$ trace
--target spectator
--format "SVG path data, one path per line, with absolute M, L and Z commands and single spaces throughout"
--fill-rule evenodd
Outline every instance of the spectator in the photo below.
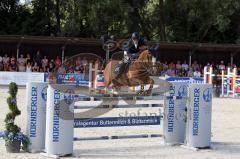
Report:
M 182 69 L 185 71 L 188 71 L 188 67 L 189 67 L 186 61 L 184 61 L 182 65 Z
M 14 58 L 11 58 L 10 69 L 10 71 L 18 71 L 18 67 Z
M 193 74 L 193 76 L 198 78 L 201 77 L 201 71 L 200 73 L 199 69 L 196 69 Z
M 175 76 L 176 74 L 175 75 L 175 70 L 172 66 L 172 68 L 170 68 L 166 71 L 166 75 L 171 76 Z
M 168 66 L 169 69 L 175 69 L 176 67 L 174 63 L 172 61 Z
M 54 62 L 56 69 L 58 69 L 61 65 L 61 60 L 59 56 L 57 56 Z
M 193 72 L 194 71 L 198 69 L 199 71 L 200 68 L 198 63 L 196 62 L 198 61 L 194 61 L 192 65 Z
M 28 62 L 26 68 L 26 72 L 32 72 L 32 67 L 30 62 Z
M 34 66 L 32 68 L 32 72 L 39 72 L 39 67 L 37 62 L 34 62 Z
M 55 72 L 54 71 L 54 63 L 51 61 L 49 64 L 48 72 L 51 73 Z
M 187 75 L 189 77 L 193 77 L 193 71 L 192 67 L 190 67 Z
M 66 70 L 64 66 L 62 65 L 58 68 L 57 72 L 60 74 L 65 74 L 66 72 Z
M 32 61 L 30 54 L 27 54 L 26 59 L 25 60 L 28 65 L 28 63 L 32 64 L 33 63 L 33 59 Z
M 226 70 L 225 69 L 224 61 L 221 61 L 218 69 L 222 70 Z
M 42 57 L 40 53 L 40 50 L 37 50 L 37 52 L 35 56 L 34 57 L 34 62 L 36 62 L 38 66 L 41 66 L 41 63 Z
M 0 71 L 3 71 L 3 59 L 0 55 Z
M 26 72 L 26 69 L 25 64 L 19 64 L 18 69 L 19 72 Z
M 4 71 L 9 71 L 9 60 L 10 60 L 7 54 L 5 54 L 4 58 L 3 56 L 3 61 Z
M 23 65 L 21 66 L 25 65 L 26 60 L 23 55 L 22 53 L 20 56 L 20 58 L 18 58 L 17 63 L 18 61 L 18 65 Z
M 180 61 L 177 61 L 176 68 L 176 73 L 177 75 L 182 74 L 181 72 L 182 66 Z
M 44 72 L 47 72 L 48 61 L 47 56 L 43 56 L 45 57 L 41 60 L 42 63 L 42 67 Z

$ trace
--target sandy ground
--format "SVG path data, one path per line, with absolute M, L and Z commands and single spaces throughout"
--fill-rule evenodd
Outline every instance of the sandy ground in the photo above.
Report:
M 128 139 L 116 140 L 94 141 L 79 141 L 74 143 L 74 149 L 75 157 L 64 157 L 67 158 L 76 158 L 99 159 L 112 159 L 125 158 L 130 159 L 152 158 L 175 159 L 239 159 L 240 157 L 240 104 L 240 99 L 234 99 L 226 98 L 222 99 L 218 98 L 213 98 L 213 105 L 212 128 L 212 149 L 206 150 L 195 151 L 176 146 L 163 146 L 161 138 L 143 139 Z M 106 128 L 79 129 L 75 131 L 75 136 L 80 137 L 102 135 L 108 135 L 146 133 L 157 133 L 161 132 L 160 126 L 144 126 L 140 127 Z M 4 145 L 4 141 L 0 139 L 0 153 L 1 151 L 0 159 L 9 159 L 13 158 L 16 159 L 20 158 L 33 159 L 41 159 L 46 158 L 37 153 L 27 153 L 23 152 L 16 154 L 7 153 Z M 23 114 L 15 120 L 22 129 L 24 132 L 26 125 L 26 105 L 25 88 L 20 88 L 17 98 L 18 105 Z M 7 89 L 6 87 L 0 87 L 0 131 L 4 131 L 4 122 L 5 114 L 9 111 L 5 100 L 8 96 Z M 121 108 L 122 113 L 126 111 L 135 111 L 134 109 L 125 110 Z M 157 110 L 145 110 L 148 112 L 153 112 Z M 111 112 L 115 114 L 120 112 Z

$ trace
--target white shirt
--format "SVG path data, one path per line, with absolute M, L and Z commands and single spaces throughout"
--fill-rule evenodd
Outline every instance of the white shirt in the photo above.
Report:
M 225 70 L 225 65 L 221 64 L 219 66 L 220 71 L 221 70 Z
M 27 66 L 26 68 L 26 72 L 32 72 L 32 67 L 31 66 Z
M 10 59 L 8 58 L 10 57 L 3 57 L 3 64 L 8 64 Z
M 201 77 L 201 75 L 200 71 L 194 71 L 193 76 L 196 77 Z
M 24 65 L 25 63 L 25 58 L 19 58 L 18 61 L 19 64 Z
M 182 68 L 185 70 L 188 70 L 188 64 L 182 64 Z

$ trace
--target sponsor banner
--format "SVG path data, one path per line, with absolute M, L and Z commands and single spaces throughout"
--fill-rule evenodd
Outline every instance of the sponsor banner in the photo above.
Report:
M 0 72 L 0 85 L 7 85 L 12 82 L 14 82 L 18 85 L 24 85 L 25 87 L 26 83 L 31 82 L 44 82 L 44 73 L 30 72 Z
M 165 78 L 167 81 L 174 82 L 180 82 L 195 83 L 203 83 L 203 78 L 199 78 L 185 77 L 167 77 Z
M 57 77 L 57 84 L 71 84 L 75 85 L 88 86 L 88 83 L 88 82 L 90 82 L 85 79 L 85 75 L 83 74 L 58 74 Z
M 94 118 L 90 118 L 92 119 L 86 118 L 78 119 L 74 119 L 74 127 L 77 128 L 97 127 L 112 127 L 127 126 L 131 126 L 150 125 L 160 125 L 160 116 L 135 116 L 133 117 L 112 117 Z
M 57 74 L 53 76 L 55 76 L 53 80 L 51 77 L 50 75 L 49 77 L 49 73 L 45 73 L 44 76 L 44 81 L 47 82 L 52 80 L 56 81 L 57 84 L 68 84 L 75 85 L 88 86 L 89 81 L 86 78 L 87 75 L 81 74 Z

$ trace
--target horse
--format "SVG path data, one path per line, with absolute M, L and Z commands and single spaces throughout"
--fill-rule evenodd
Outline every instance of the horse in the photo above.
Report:
M 153 69 L 152 56 L 149 50 L 143 50 L 145 51 L 141 52 L 136 60 L 132 61 L 130 65 L 127 70 L 125 70 L 123 74 L 116 81 L 115 76 L 116 76 L 114 72 L 116 67 L 119 65 L 119 60 L 115 60 L 113 59 L 109 61 L 104 70 L 104 80 L 105 86 L 108 88 L 112 83 L 112 87 L 118 89 L 122 87 L 123 86 L 129 86 L 129 87 L 141 85 L 141 90 L 136 94 L 139 95 L 144 95 L 148 96 L 151 95 L 152 89 L 154 84 L 154 80 L 150 78 L 154 70 Z M 144 87 L 147 83 L 148 84 L 150 85 L 148 90 L 144 91 Z

